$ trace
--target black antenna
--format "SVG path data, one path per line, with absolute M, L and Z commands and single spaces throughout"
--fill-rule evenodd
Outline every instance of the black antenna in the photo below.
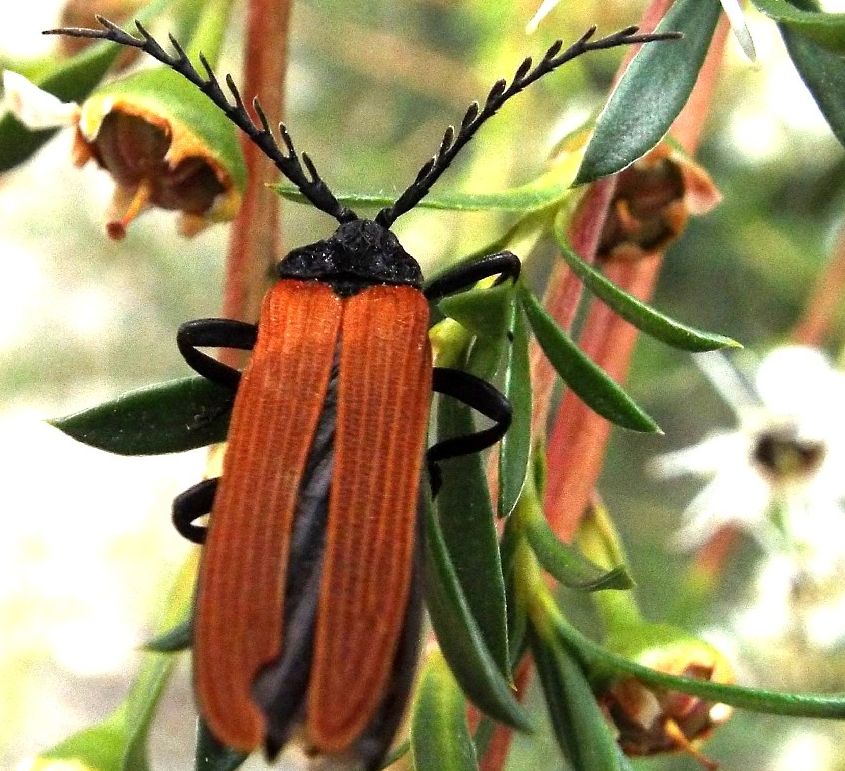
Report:
M 505 79 L 498 80 L 491 89 L 481 110 L 477 101 L 473 102 L 466 111 L 457 134 L 452 126 L 447 127 L 437 153 L 420 169 L 415 180 L 392 205 L 381 210 L 374 220 L 385 227 L 390 227 L 395 220 L 416 206 L 429 191 L 432 186 L 485 121 L 494 115 L 506 101 L 535 81 L 569 61 L 587 52 L 633 44 L 682 38 L 680 32 L 637 34 L 639 28 L 633 25 L 603 38 L 591 40 L 597 28 L 593 26 L 565 51 L 559 53 L 563 44 L 561 40 L 556 41 L 547 51 L 540 62 L 532 70 L 532 58 L 526 58 L 517 69 L 509 87 Z
M 263 109 L 258 99 L 254 98 L 252 104 L 261 124 L 259 129 L 247 111 L 241 96 L 230 75 L 226 75 L 226 83 L 235 101 L 235 105 L 230 104 L 206 58 L 200 52 L 199 57 L 208 77 L 201 76 L 190 61 L 181 45 L 170 34 L 169 39 L 176 52 L 175 56 L 168 54 L 137 20 L 135 25 L 142 39 L 138 39 L 104 17 L 97 15 L 96 19 L 104 29 L 64 28 L 48 30 L 43 33 L 107 40 L 122 45 L 140 49 L 180 74 L 196 86 L 244 132 L 315 207 L 327 213 L 342 223 L 358 219 L 354 211 L 342 206 L 319 175 L 310 157 L 305 153 L 301 154 L 302 164 L 285 125 L 279 123 L 279 134 L 288 154 L 286 155 L 274 137 Z M 306 176 L 302 163 L 309 172 Z

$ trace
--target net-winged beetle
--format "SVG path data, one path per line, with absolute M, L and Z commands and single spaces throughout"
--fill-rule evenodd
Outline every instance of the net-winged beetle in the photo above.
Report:
M 637 33 L 635 26 L 594 41 L 592 28 L 566 50 L 558 40 L 535 66 L 526 58 L 511 81 L 498 80 L 483 105 L 471 104 L 456 132 L 449 126 L 437 152 L 402 195 L 372 220 L 362 219 L 335 198 L 306 154 L 299 157 L 284 124 L 279 127 L 284 150 L 279 146 L 257 99 L 253 104 L 261 125 L 255 125 L 230 77 L 226 81 L 236 103 L 231 104 L 204 57 L 205 76 L 198 73 L 174 38 L 175 55 L 168 54 L 137 21 L 138 39 L 100 16 L 102 30 L 62 29 L 53 33 L 104 39 L 141 49 L 197 85 L 276 165 L 309 202 L 341 223 L 331 237 L 292 251 L 277 264 L 278 280 L 266 295 L 257 325 L 226 319 L 204 319 L 185 323 L 176 336 L 180 351 L 196 372 L 235 391 L 222 477 L 201 482 L 175 498 L 172 517 L 179 532 L 204 546 L 198 585 L 193 637 L 195 690 L 201 714 L 217 740 L 240 751 L 251 751 L 263 742 L 271 758 L 287 742 L 295 726 L 304 724 L 306 741 L 319 753 L 355 752 L 367 767 L 377 767 L 388 749 L 407 702 L 417 655 L 420 620 L 418 511 L 424 460 L 435 488 L 438 460 L 485 449 L 501 439 L 510 422 L 510 405 L 493 386 L 463 371 L 433 367 L 428 335 L 429 304 L 487 278 L 516 279 L 521 263 L 507 251 L 464 264 L 423 287 L 421 269 L 388 228 L 421 200 L 471 137 L 508 99 L 545 74 L 588 51 L 670 37 Z M 490 428 L 440 443 L 425 451 L 431 389 L 463 401 L 493 421 Z M 243 374 L 197 350 L 207 346 L 253 350 Z M 210 511 L 208 529 L 194 523 Z

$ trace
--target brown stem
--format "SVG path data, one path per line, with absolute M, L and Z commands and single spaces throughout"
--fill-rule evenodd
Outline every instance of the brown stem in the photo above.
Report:
M 265 184 L 276 181 L 278 174 L 274 166 L 251 142 L 244 140 L 242 144 L 247 170 L 247 183 L 240 211 L 231 228 L 222 309 L 223 317 L 249 321 L 257 319 L 262 298 L 270 282 L 271 270 L 280 255 L 279 197 L 268 192 Z M 243 93 L 248 96 L 259 95 L 267 114 L 277 120 L 282 120 L 288 52 L 288 41 L 292 0 L 249 0 L 245 49 L 245 63 Z M 241 364 L 244 353 L 225 348 L 220 354 L 221 361 L 234 366 Z
M 801 318 L 794 328 L 790 336 L 793 342 L 806 345 L 817 346 L 821 344 L 828 333 L 839 308 L 845 291 L 845 225 L 844 223 L 827 265 L 818 278 Z

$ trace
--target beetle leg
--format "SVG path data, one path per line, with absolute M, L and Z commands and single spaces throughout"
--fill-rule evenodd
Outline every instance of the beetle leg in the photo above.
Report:
M 229 319 L 210 318 L 189 321 L 181 325 L 177 333 L 177 345 L 186 362 L 199 374 L 211 381 L 236 390 L 240 379 L 239 371 L 196 349 L 205 346 L 233 348 L 243 350 L 250 350 L 254 347 L 257 337 L 257 325 Z
M 426 459 L 433 495 L 439 490 L 441 478 L 439 461 L 484 450 L 499 441 L 510 426 L 512 412 L 510 403 L 496 388 L 486 381 L 464 371 L 446 368 L 434 367 L 432 386 L 434 391 L 455 398 L 494 421 L 494 426 L 463 436 L 452 437 L 437 443 L 426 452 Z
M 212 507 L 219 480 L 218 477 L 201 481 L 177 496 L 173 501 L 172 514 L 173 523 L 177 531 L 188 540 L 200 545 L 205 542 L 207 528 L 192 524 L 195 520 L 210 512 Z
M 432 280 L 424 290 L 425 297 L 431 302 L 435 303 L 447 296 L 463 291 L 469 288 L 480 280 L 499 274 L 496 285 L 508 279 L 515 281 L 519 277 L 521 265 L 519 258 L 510 251 L 502 251 L 457 266 Z

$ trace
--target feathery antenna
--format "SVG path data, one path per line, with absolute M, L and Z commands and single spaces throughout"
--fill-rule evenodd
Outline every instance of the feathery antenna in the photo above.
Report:
M 287 152 L 283 151 L 273 134 L 259 100 L 255 97 L 252 103 L 261 125 L 260 129 L 250 116 L 231 76 L 226 75 L 226 83 L 235 101 L 234 106 L 230 103 L 208 61 L 201 53 L 200 60 L 207 76 L 202 76 L 191 63 L 181 45 L 170 34 L 169 39 L 176 52 L 175 56 L 167 53 L 139 21 L 134 22 L 141 39 L 135 37 L 99 14 L 96 18 L 104 29 L 64 28 L 48 30 L 43 33 L 106 40 L 122 45 L 140 49 L 178 73 L 199 88 L 218 107 L 224 112 L 303 194 L 313 205 L 341 222 L 347 222 L 358 218 L 352 210 L 342 206 L 319 175 L 310 157 L 304 152 L 299 158 L 285 124 L 279 123 L 279 134 Z
M 547 51 L 539 63 L 532 68 L 533 61 L 529 56 L 519 66 L 510 85 L 503 79 L 496 82 L 491 89 L 482 109 L 476 101 L 470 105 L 463 118 L 457 133 L 452 125 L 447 128 L 437 152 L 419 171 L 415 180 L 392 205 L 381 210 L 376 217 L 376 222 L 389 228 L 395 220 L 416 206 L 484 122 L 494 115 L 509 99 L 535 81 L 569 61 L 587 52 L 627 45 L 682 38 L 679 32 L 639 34 L 636 26 L 625 28 L 606 37 L 592 40 L 597 28 L 593 26 L 565 51 L 560 52 L 563 44 L 561 40 L 556 41 Z

